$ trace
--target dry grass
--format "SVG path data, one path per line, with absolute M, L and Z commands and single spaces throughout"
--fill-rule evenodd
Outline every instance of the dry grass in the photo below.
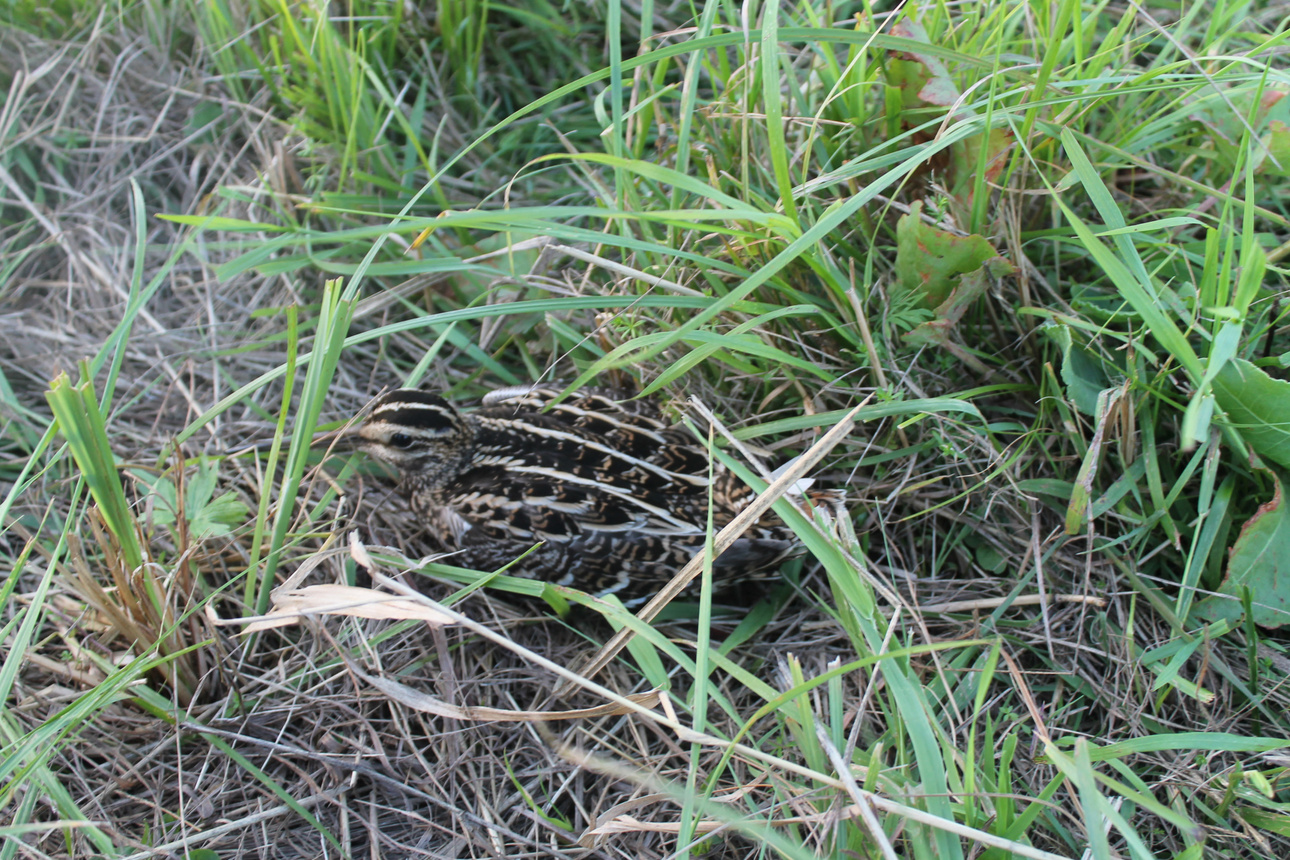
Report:
M 711 857 L 767 857 L 766 844 L 724 818 L 796 819 L 784 829 L 799 845 L 838 856 L 871 848 L 834 842 L 851 801 L 845 792 L 740 753 L 722 768 L 718 744 L 694 754 L 688 738 L 641 714 L 554 723 L 468 723 L 429 715 L 390 699 L 354 671 L 382 676 L 462 706 L 552 711 L 604 703 L 586 691 L 559 697 L 556 673 L 466 629 L 335 618 L 246 638 L 210 622 L 206 610 L 228 619 L 249 614 L 242 574 L 259 553 L 248 528 L 206 539 L 143 523 L 145 541 L 165 568 L 159 582 L 191 661 L 192 687 L 183 694 L 155 671 L 116 689 L 106 681 L 137 652 L 86 580 L 102 574 L 103 548 L 64 461 L 36 468 L 8 511 L 0 557 L 16 563 L 3 625 L 37 603 L 43 612 L 13 677 L 4 719 L 5 743 L 57 725 L 68 711 L 84 715 L 50 739 L 55 751 L 0 808 L 49 827 L 4 843 L 22 856 L 86 856 L 101 848 L 65 812 L 74 805 L 122 856 L 318 857 L 675 857 L 680 793 L 691 771 L 720 774 L 698 818 L 720 824 L 695 850 Z M 123 343 L 110 423 L 113 451 L 123 462 L 186 481 L 199 454 L 217 459 L 220 487 L 253 511 L 278 485 L 252 446 L 273 438 L 284 388 L 275 380 L 218 413 L 174 453 L 171 442 L 231 391 L 282 365 L 289 324 L 284 308 L 318 300 L 294 275 L 216 272 L 261 236 L 207 229 L 196 241 L 186 226 L 153 218 L 134 224 L 131 194 L 140 194 L 147 213 L 219 214 L 275 223 L 304 198 L 297 165 L 315 155 L 261 103 L 234 104 L 205 67 L 107 20 L 81 42 L 64 45 L 5 29 L 0 68 L 12 82 L 2 138 L 21 155 L 1 173 L 7 229 L 0 344 L 0 497 L 10 494 L 47 422 L 43 396 L 53 376 L 100 352 L 120 322 L 133 285 L 165 277 Z M 966 424 L 930 417 L 897 433 L 886 418 L 838 448 L 818 476 L 821 486 L 847 485 L 874 578 L 900 594 L 900 606 L 883 606 L 892 649 L 1000 637 L 1017 670 L 1001 669 L 982 707 L 972 703 L 982 665 L 952 649 L 912 654 L 909 669 L 954 714 L 944 738 L 961 752 L 1025 726 L 1107 742 L 1174 732 L 1275 733 L 1290 705 L 1290 687 L 1265 684 L 1254 708 L 1229 680 L 1249 678 L 1249 651 L 1235 634 L 1203 646 L 1188 677 L 1216 694 L 1211 702 L 1158 690 L 1141 652 L 1178 640 L 1165 606 L 1150 604 L 1135 565 L 1092 550 L 1094 535 L 1067 536 L 1059 507 L 1039 504 L 1019 483 L 1078 469 L 1059 439 L 1005 447 Z M 316 564 L 309 581 L 344 582 L 356 574 L 348 555 L 323 546 L 354 529 L 415 559 L 423 550 L 406 510 L 381 479 L 333 459 L 311 465 L 297 510 L 318 509 L 293 527 L 280 572 Z M 835 616 L 825 573 L 806 564 L 797 594 L 765 608 L 765 624 L 727 656 L 736 668 L 782 692 L 857 656 L 855 643 Z M 793 732 L 814 733 L 803 713 L 862 753 L 897 720 L 882 697 L 885 675 L 869 664 L 805 694 L 801 710 L 743 738 L 766 754 L 816 767 Z M 579 666 L 613 632 L 601 615 L 582 609 L 559 621 L 540 603 L 488 589 L 455 607 L 528 650 L 565 667 Z M 399 383 L 435 340 L 435 333 L 413 330 L 350 346 L 330 386 L 324 421 L 346 420 L 382 387 Z M 1126 758 L 1164 804 L 1222 806 L 1237 753 L 1161 750 Z M 1084 828 L 1074 787 L 1039 756 L 1038 731 L 1015 755 L 1004 795 L 1041 798 L 1051 825 L 1028 834 L 1032 847 L 1066 856 L 1070 847 L 1054 834 Z M 766 700 L 731 671 L 712 675 L 708 732 L 730 738 Z M 591 296 L 615 275 L 563 257 L 560 269 L 516 273 L 515 284 Z M 1290 836 L 1205 823 L 1213 856 L 1283 856 Z M 734 370 L 720 386 L 699 375 L 685 389 L 736 420 L 761 383 Z M 788 414 L 846 407 L 872 389 L 841 381 L 775 403 Z M 427 386 L 471 386 L 478 377 L 476 357 L 450 340 L 428 372 Z M 907 750 L 887 748 L 867 763 L 866 789 L 922 791 L 904 780 Z M 929 360 L 896 383 L 908 396 L 952 396 L 964 385 Z M 359 305 L 354 331 L 382 329 L 406 310 L 379 292 Z M 648 690 L 647 674 L 620 660 L 594 679 L 623 696 Z M 1003 382 L 1042 378 L 1040 346 L 1029 340 L 999 373 Z M 844 381 L 849 360 L 830 343 L 800 331 L 797 345 Z M 657 628 L 687 657 L 696 657 L 696 622 L 675 619 Z M 937 443 L 882 468 L 854 468 L 898 448 L 902 437 Z M 1077 596 L 1076 602 L 994 607 L 1016 593 Z M 442 280 L 420 275 L 397 288 L 407 298 L 448 288 Z M 1183 856 L 1184 835 L 1156 830 L 1156 856 Z M 559 353 L 533 340 L 531 360 L 567 372 Z M 734 630 L 741 616 L 721 616 L 711 628 L 714 647 Z M 591 831 L 624 814 L 640 824 L 599 836 Z M 1001 415 L 1026 398 L 1003 390 L 990 403 Z M 562 320 L 582 334 L 596 327 L 594 311 Z M 1273 676 L 1287 678 L 1286 658 L 1263 645 Z M 639 369 L 648 378 L 682 355 L 667 352 Z M 1023 274 L 1028 288 L 1056 305 L 1064 299 Z M 422 587 L 441 600 L 459 587 L 442 580 Z M 54 547 L 61 532 L 79 533 L 85 546 Z M 683 700 L 694 681 L 669 663 Z M 999 330 L 1024 333 L 1032 324 L 1013 315 Z M 772 441 L 797 450 L 811 432 Z M 980 600 L 979 608 L 936 611 L 936 606 Z M 195 125 L 214 105 L 219 124 Z M 48 800 L 58 783 L 69 805 Z

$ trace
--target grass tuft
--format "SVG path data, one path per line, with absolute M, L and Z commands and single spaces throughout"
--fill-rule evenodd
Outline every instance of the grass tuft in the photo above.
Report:
M 1286 537 L 1286 280 L 1290 132 L 1281 11 L 1247 4 L 1015 3 L 552 4 L 445 0 L 431 7 L 134 0 L 112 10 L 67 1 L 6 6 L 0 24 L 0 328 L 0 855 L 133 857 L 153 853 L 380 856 L 582 855 L 981 858 L 1272 857 L 1290 854 Z M 815 449 L 814 488 L 847 490 L 849 516 L 832 518 L 773 503 L 809 552 L 765 592 L 735 610 L 715 602 L 710 563 L 694 567 L 699 593 L 639 612 L 562 587 L 430 561 L 419 523 L 363 457 L 313 446 L 316 430 L 338 429 L 385 387 L 416 384 L 468 403 L 491 388 L 534 380 L 569 387 L 632 380 L 759 493 L 775 483 L 768 470 Z M 243 637 L 236 625 L 302 584 L 380 585 L 391 571 L 461 617 L 450 627 L 333 614 Z M 481 720 L 479 714 L 568 714 L 577 720 Z

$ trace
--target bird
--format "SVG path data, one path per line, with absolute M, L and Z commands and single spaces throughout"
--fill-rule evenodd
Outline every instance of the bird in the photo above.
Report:
M 561 401 L 557 387 L 525 386 L 491 391 L 473 412 L 462 409 L 439 394 L 405 387 L 376 397 L 358 431 L 359 449 L 392 468 L 399 477 L 398 491 L 452 565 L 489 572 L 521 559 L 505 573 L 573 587 L 597 596 L 616 594 L 630 606 L 651 596 L 704 546 L 710 508 L 717 530 L 729 522 L 756 494 L 720 463 L 712 463 L 707 451 L 688 430 L 668 425 L 656 402 L 611 389 L 581 389 Z M 768 575 L 787 559 L 804 551 L 798 539 L 777 516 L 768 513 L 713 562 L 718 592 Z M 838 490 L 806 493 L 814 501 L 838 511 L 845 497 Z

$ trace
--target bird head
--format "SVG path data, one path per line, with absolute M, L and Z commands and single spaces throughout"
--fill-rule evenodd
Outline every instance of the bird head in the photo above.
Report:
M 412 389 L 399 389 L 383 395 L 374 401 L 368 416 L 358 432 L 361 441 L 358 447 L 373 457 L 394 467 L 406 478 L 412 477 L 438 485 L 461 468 L 469 458 L 473 435 L 470 425 L 457 409 L 440 396 Z

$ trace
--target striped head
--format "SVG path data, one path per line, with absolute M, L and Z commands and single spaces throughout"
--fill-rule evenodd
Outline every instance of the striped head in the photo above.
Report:
M 452 405 L 440 396 L 412 389 L 400 389 L 387 393 L 374 401 L 370 413 L 359 431 L 360 450 L 396 468 L 406 481 L 440 488 L 462 470 L 470 460 L 474 435 L 472 426 Z

